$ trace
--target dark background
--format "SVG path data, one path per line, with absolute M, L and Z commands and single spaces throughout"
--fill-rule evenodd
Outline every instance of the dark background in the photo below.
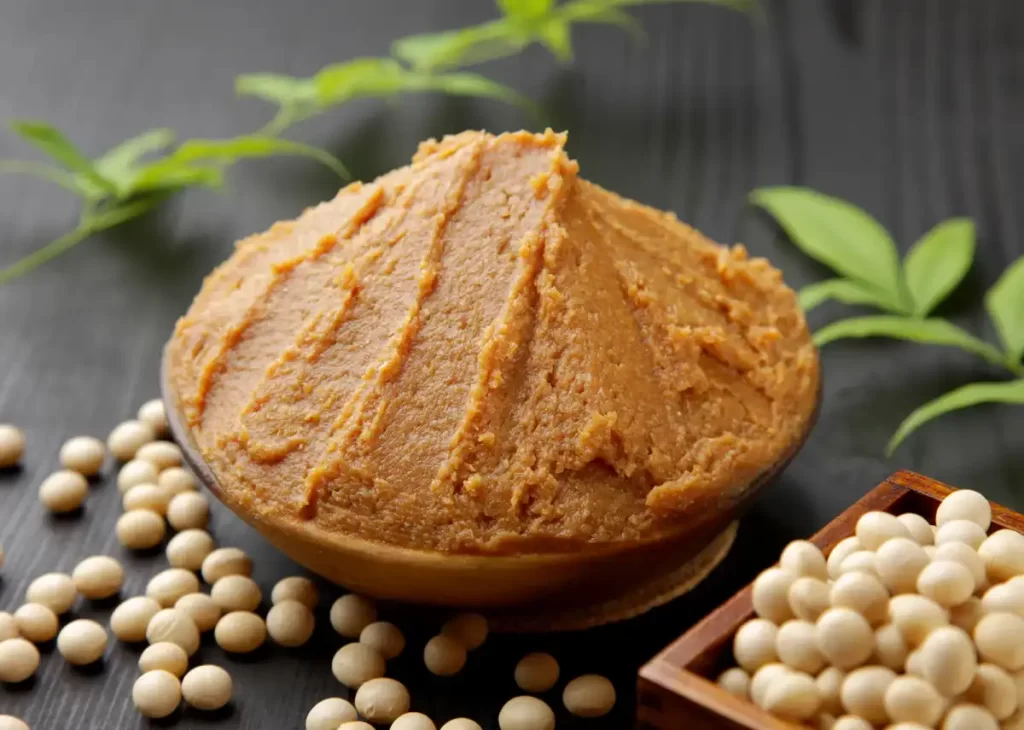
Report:
M 562 68 L 541 48 L 481 69 L 546 104 L 553 125 L 570 131 L 570 148 L 587 178 L 644 202 L 672 210 L 719 241 L 741 240 L 782 267 L 794 287 L 824 278 L 826 271 L 797 254 L 766 219 L 743 211 L 744 196 L 758 184 L 801 183 L 848 199 L 872 212 L 892 231 L 902 249 L 945 216 L 970 215 L 979 224 L 979 256 L 966 282 L 938 312 L 992 339 L 980 302 L 983 291 L 1024 249 L 1024 4 L 1017 0 L 818 1 L 768 2 L 763 22 L 703 5 L 668 5 L 638 10 L 650 41 L 638 45 L 617 29 L 593 26 L 576 31 L 576 64 Z M 10 557 L 0 576 L 0 609 L 16 609 L 31 578 L 49 570 L 68 570 L 87 553 L 111 553 L 129 565 L 125 595 L 138 594 L 164 559 L 130 557 L 112 535 L 119 499 L 113 482 L 96 484 L 81 518 L 54 521 L 37 504 L 36 486 L 55 466 L 59 444 L 74 434 L 104 435 L 156 392 L 159 348 L 210 268 L 227 256 L 235 239 L 334 194 L 338 182 L 315 164 L 295 159 L 248 162 L 233 169 L 226 194 L 191 193 L 158 215 L 88 241 L 63 258 L 0 290 L 0 420 L 24 427 L 30 444 L 23 471 L 0 475 L 0 537 Z M 632 713 L 632 680 L 638 665 L 752 576 L 784 541 L 812 533 L 896 467 L 913 468 L 1013 506 L 1024 507 L 1024 408 L 981 407 L 950 416 L 915 435 L 891 461 L 882 457 L 885 442 L 906 412 L 952 387 L 1000 375 L 966 353 L 881 341 L 857 341 L 829 346 L 823 354 L 825 393 L 820 423 L 796 462 L 764 493 L 727 565 L 694 594 L 633 622 L 580 635 L 496 639 L 472 657 L 467 671 L 452 681 L 429 677 L 418 659 L 423 638 L 437 628 L 437 616 L 410 609 L 385 610 L 413 635 L 406 656 L 389 669 L 412 688 L 414 706 L 439 722 L 464 713 L 493 729 L 500 704 L 514 693 L 511 668 L 524 649 L 551 649 L 561 658 L 565 677 L 584 671 L 608 672 L 621 692 L 617 714 L 605 721 L 574 721 L 561 711 L 558 727 L 625 728 Z M 258 101 L 233 99 L 233 77 L 259 70 L 308 75 L 326 63 L 386 52 L 393 37 L 479 22 L 495 15 L 486 0 L 287 0 L 0 0 L 0 117 L 38 117 L 56 123 L 92 155 L 149 127 L 172 126 L 183 136 L 228 136 L 260 127 L 271 111 Z M 293 131 L 294 137 L 333 149 L 360 178 L 369 179 L 408 160 L 419 139 L 469 128 L 512 129 L 530 123 L 519 111 L 493 102 L 409 96 L 395 103 L 357 102 Z M 177 727 L 302 728 L 306 712 L 320 698 L 344 692 L 329 672 L 330 657 L 341 642 L 327 629 L 315 647 L 296 654 L 267 649 L 251 660 L 225 659 L 216 647 L 202 649 L 202 658 L 228 666 L 238 686 L 234 711 L 212 719 L 186 714 L 166 723 Z M 0 711 L 22 716 L 34 729 L 148 727 L 130 705 L 136 651 L 116 645 L 101 672 L 75 672 L 50 650 L 33 684 L 0 688 Z M 30 179 L 1 178 L 0 183 L 0 263 L 10 263 L 72 227 L 76 203 L 61 191 Z M 212 525 L 219 542 L 251 550 L 265 590 L 294 568 L 235 518 L 218 508 Z M 0 138 L 0 158 L 34 156 L 8 134 Z M 830 304 L 811 315 L 814 328 L 848 311 Z M 85 606 L 79 614 L 105 619 L 110 609 Z

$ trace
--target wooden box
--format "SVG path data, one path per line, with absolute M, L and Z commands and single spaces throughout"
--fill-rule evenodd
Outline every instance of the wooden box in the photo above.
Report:
M 656 656 L 639 670 L 636 730 L 796 730 L 801 727 L 775 718 L 753 704 L 730 695 L 715 684 L 717 676 L 732 665 L 731 646 L 734 635 L 741 625 L 755 617 L 749 585 Z M 853 535 L 857 520 L 868 511 L 884 511 L 896 514 L 915 512 L 933 522 L 938 503 L 953 490 L 946 485 L 912 472 L 900 471 L 888 478 L 810 539 L 827 555 L 838 542 Z M 992 529 L 1007 528 L 1024 533 L 1024 516 L 994 504 Z

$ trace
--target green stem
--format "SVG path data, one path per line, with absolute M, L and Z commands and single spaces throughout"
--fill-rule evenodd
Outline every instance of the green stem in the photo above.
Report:
M 79 226 L 7 268 L 0 271 L 0 286 L 28 273 L 34 269 L 67 251 L 93 233 L 90 226 L 80 224 Z
M 255 136 L 278 137 L 291 126 L 299 121 L 304 117 L 291 109 L 282 107 L 272 119 L 255 133 Z

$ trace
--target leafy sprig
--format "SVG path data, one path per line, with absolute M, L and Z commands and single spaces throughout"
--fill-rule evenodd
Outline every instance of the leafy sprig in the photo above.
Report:
M 962 349 L 1008 371 L 1017 381 L 965 385 L 918 408 L 905 419 L 889 442 L 888 453 L 892 453 L 914 430 L 947 413 L 981 403 L 1024 404 L 1024 257 L 1014 263 L 988 292 L 984 302 L 999 339 L 998 347 L 942 318 L 928 316 L 960 283 L 972 264 L 975 251 L 975 229 L 971 219 L 956 218 L 941 222 L 918 240 L 901 261 L 894 242 L 885 228 L 866 212 L 849 203 L 806 188 L 776 187 L 755 190 L 749 200 L 771 214 L 802 252 L 834 270 L 840 277 L 813 284 L 798 292 L 800 303 L 806 312 L 828 300 L 880 309 L 886 314 L 847 318 L 832 323 L 814 333 L 814 342 L 820 346 L 845 338 L 881 337 Z

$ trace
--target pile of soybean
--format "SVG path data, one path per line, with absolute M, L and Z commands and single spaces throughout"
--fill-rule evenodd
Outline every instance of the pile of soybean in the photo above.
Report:
M 718 681 L 723 688 L 782 719 L 826 730 L 925 730 L 1024 730 L 1024 535 L 1004 529 L 988 534 L 992 519 L 991 504 L 977 491 L 955 491 L 939 505 L 934 526 L 918 514 L 867 513 L 857 521 L 855 535 L 838 543 L 827 558 L 812 542 L 796 541 L 785 547 L 778 565 L 763 572 L 752 585 L 753 605 L 758 617 L 741 626 L 734 639 L 733 654 L 738 667 L 723 672 Z
M 211 664 L 189 666 L 204 633 L 211 632 L 217 644 L 232 656 L 253 653 L 269 640 L 286 649 L 304 646 L 313 635 L 321 592 L 315 582 L 303 576 L 285 576 L 272 587 L 269 610 L 262 616 L 263 590 L 252 578 L 253 560 L 237 547 L 219 547 L 208 528 L 211 507 L 183 462 L 180 448 L 167 439 L 168 427 L 163 403 L 156 399 L 141 406 L 137 419 L 119 424 L 104 441 L 86 435 L 69 439 L 58 453 L 62 469 L 46 477 L 38 488 L 42 507 L 56 514 L 75 513 L 89 497 L 88 478 L 100 474 L 108 452 L 122 463 L 116 478 L 124 511 L 114 527 L 118 542 L 130 551 L 150 552 L 166 542 L 164 553 L 169 567 L 150 579 L 143 595 L 126 598 L 111 611 L 108 626 L 86 619 L 71 620 L 62 627 L 60 617 L 70 612 L 78 599 L 105 601 L 119 595 L 126 575 L 120 560 L 105 554 L 82 559 L 70 574 L 52 572 L 39 575 L 28 585 L 22 605 L 12 614 L 0 612 L 0 683 L 18 683 L 30 679 L 41 665 L 38 644 L 56 639 L 56 651 L 71 665 L 86 666 L 98 664 L 107 652 L 110 633 L 126 644 L 149 644 L 138 659 L 139 674 L 131 690 L 134 706 L 145 718 L 167 718 L 184 704 L 199 712 L 213 712 L 229 706 L 236 689 L 229 671 Z M 406 651 L 406 637 L 397 625 L 379 619 L 374 601 L 348 593 L 333 603 L 327 616 L 335 633 L 348 640 L 334 655 L 331 670 L 338 682 L 354 692 L 353 701 L 333 696 L 318 702 L 305 717 L 305 730 L 367 730 L 379 725 L 398 730 L 437 730 L 429 716 L 410 710 L 412 702 L 407 688 L 387 675 L 387 663 Z M 554 730 L 556 717 L 550 706 L 535 695 L 555 688 L 561 675 L 557 660 L 547 653 L 526 654 L 513 669 L 516 684 L 525 694 L 509 699 L 496 715 L 501 730 Z M 489 635 L 486 618 L 467 613 L 451 617 L 422 649 L 424 667 L 439 678 L 462 672 L 469 652 L 482 646 Z M 562 697 L 566 709 L 581 718 L 601 717 L 611 711 L 617 698 L 613 685 L 604 677 L 591 674 L 577 677 L 565 684 Z M 0 469 L 18 465 L 25 451 L 25 437 L 18 428 L 0 423 Z M 481 730 L 481 725 L 471 718 L 456 718 L 444 724 L 440 730 Z M 26 722 L 0 713 L 0 730 L 29 730 Z M 0 545 L 0 568 L 5 555 Z

